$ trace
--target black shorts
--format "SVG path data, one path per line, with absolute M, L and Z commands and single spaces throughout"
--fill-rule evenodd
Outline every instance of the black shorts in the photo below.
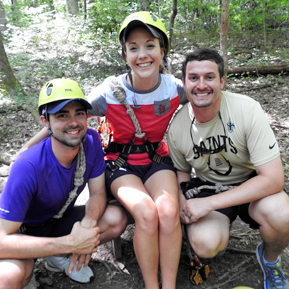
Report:
M 170 157 L 164 157 L 165 161 L 163 162 L 158 163 L 153 161 L 151 163 L 147 165 L 132 165 L 127 162 L 124 163 L 124 165 L 115 170 L 112 167 L 112 162 L 110 161 L 106 161 L 106 168 L 105 175 L 106 183 L 106 187 L 109 199 L 113 198 L 110 188 L 113 181 L 118 178 L 122 176 L 132 174 L 138 177 L 142 180 L 144 184 L 148 179 L 151 176 L 155 173 L 162 170 L 170 170 L 174 172 L 176 172 L 176 170 Z
M 250 228 L 255 229 L 259 229 L 259 224 L 249 216 L 249 207 L 250 203 L 246 203 L 246 204 L 239 205 L 231 207 L 215 210 L 225 215 L 229 218 L 231 224 L 238 216 L 239 216 L 242 221 L 248 224 L 249 224 Z M 202 191 L 193 198 L 203 198 L 208 197 L 212 195 L 213 195 L 217 194 L 211 190 L 202 189 Z
M 67 235 L 71 233 L 72 228 L 75 223 L 82 220 L 85 215 L 85 206 L 84 205 L 80 206 L 74 206 L 72 210 L 68 213 L 64 213 L 63 217 L 59 219 L 53 218 L 49 220 L 38 226 L 34 226 L 23 224 L 17 232 L 20 233 L 33 236 L 44 237 L 59 237 Z

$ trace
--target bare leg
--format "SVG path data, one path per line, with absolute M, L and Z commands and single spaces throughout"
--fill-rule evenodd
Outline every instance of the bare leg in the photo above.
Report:
M 219 212 L 213 211 L 206 216 L 200 219 L 196 222 L 189 225 L 187 225 L 187 231 L 190 243 L 195 253 L 199 256 L 205 258 L 211 258 L 215 256 L 219 252 L 223 250 L 227 247 L 229 239 L 229 218 L 223 214 Z
M 159 289 L 157 272 L 158 270 L 159 251 L 158 246 L 158 216 L 156 207 L 154 202 L 146 190 L 141 180 L 137 177 L 133 175 L 128 175 L 117 178 L 113 182 L 111 188 L 114 195 L 129 212 L 133 217 L 135 221 L 134 244 L 134 249 L 144 280 L 146 289 Z
M 252 218 L 260 224 L 260 233 L 264 243 L 264 258 L 269 262 L 275 262 L 283 250 L 289 243 L 289 199 L 288 195 L 284 191 L 279 193 L 275 194 L 251 203 L 250 205 L 249 212 Z
M 3 259 L 5 260 L 0 260 L 0 289 L 20 289 L 27 285 L 33 272 L 33 269 L 34 263 L 33 259 L 16 260 L 12 259 Z
M 178 189 L 176 176 L 174 172 L 167 170 L 163 170 L 157 172 L 148 179 L 145 185 L 156 204 L 159 218 L 159 243 L 160 261 L 162 284 L 162 289 L 176 289 L 176 279 L 179 263 L 182 239 L 182 235 L 179 212 Z
M 123 208 L 117 206 L 109 205 L 106 209 L 103 215 L 100 219 L 98 225 L 100 228 L 101 232 L 100 239 L 100 243 L 103 244 L 121 235 L 121 234 L 125 229 L 127 225 L 127 217 L 123 209 Z

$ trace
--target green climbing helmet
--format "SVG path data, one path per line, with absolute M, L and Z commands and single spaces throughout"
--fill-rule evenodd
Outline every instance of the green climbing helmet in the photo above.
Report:
M 161 33 L 164 41 L 164 47 L 166 52 L 166 56 L 169 53 L 170 49 L 170 44 L 166 29 L 164 25 L 160 19 L 156 15 L 151 12 L 145 11 L 140 11 L 127 16 L 123 22 L 119 31 L 119 40 L 122 45 L 124 44 L 124 36 L 126 33 L 126 31 L 131 29 L 136 23 L 134 22 L 140 22 L 146 26 L 150 31 L 154 37 L 159 38 L 154 32 L 155 27 L 158 31 L 162 32 Z
M 86 98 L 82 89 L 76 81 L 69 79 L 53 79 L 55 80 L 48 81 L 42 88 L 39 95 L 38 111 L 41 116 L 44 112 L 40 110 L 45 105 L 49 104 L 50 110 L 49 112 L 46 105 L 45 112 L 48 113 L 55 113 L 68 103 L 73 100 L 78 100 L 84 105 L 86 109 L 92 108 Z

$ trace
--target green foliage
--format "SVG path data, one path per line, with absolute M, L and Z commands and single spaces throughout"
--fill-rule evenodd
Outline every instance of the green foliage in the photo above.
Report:
M 10 64 L 14 71 L 15 75 L 20 82 L 26 94 L 26 99 L 16 93 L 12 99 L 18 104 L 22 106 L 23 102 L 37 108 L 38 94 L 41 87 L 45 82 L 51 79 L 65 77 L 74 79 L 81 83 L 92 79 L 96 82 L 101 79 L 113 74 L 118 74 L 124 71 L 125 66 L 120 53 L 117 32 L 108 33 L 103 29 L 99 28 L 95 31 L 91 29 L 92 25 L 92 19 L 84 21 L 81 16 L 67 18 L 64 13 L 42 12 L 46 6 L 29 9 L 31 22 L 29 27 L 19 27 L 10 25 L 10 27 L 4 34 L 6 49 Z
M 123 19 L 129 14 L 141 9 L 141 1 L 130 2 L 126 0 L 109 0 L 98 0 L 88 3 L 86 20 L 84 20 L 83 13 L 74 17 L 67 17 L 65 10 L 65 0 L 54 1 L 55 10 L 51 11 L 51 7 L 46 4 L 42 4 L 37 8 L 27 7 L 20 3 L 19 10 L 22 16 L 16 21 L 12 16 L 15 10 L 11 8 L 10 2 L 5 2 L 4 6 L 8 17 L 9 29 L 3 33 L 6 49 L 10 63 L 27 96 L 25 102 L 35 107 L 37 103 L 38 94 L 43 83 L 50 79 L 62 77 L 70 77 L 85 85 L 86 82 L 96 82 L 110 75 L 115 75 L 124 72 L 125 67 L 118 41 L 118 32 Z M 289 25 L 286 17 L 289 11 L 289 4 L 287 0 L 260 0 L 256 1 L 242 0 L 230 0 L 229 45 L 228 49 L 229 55 L 237 55 L 229 59 L 229 65 L 256 65 L 267 64 L 275 60 L 276 53 L 280 59 L 288 60 L 289 44 L 284 41 L 282 45 L 274 44 L 279 34 L 283 36 L 289 33 Z M 178 13 L 175 20 L 174 36 L 171 50 L 183 54 L 197 47 L 211 47 L 219 50 L 220 17 L 221 9 L 219 0 L 178 0 Z M 171 12 L 172 0 L 151 1 L 151 10 L 162 19 L 167 29 L 169 28 L 169 17 Z M 261 57 L 254 57 L 254 49 L 258 49 L 261 44 L 263 35 L 266 35 L 267 43 L 273 44 Z M 241 49 L 244 39 L 253 45 L 251 51 L 253 56 L 248 60 L 236 49 Z M 245 73 L 242 78 L 249 77 Z M 24 101 L 17 97 L 19 102 Z M 173 68 L 178 66 L 173 63 Z M 27 5 L 33 5 L 31 1 Z
M 106 32 L 117 32 L 119 28 L 121 23 L 126 15 L 130 14 L 129 13 L 137 11 L 138 5 L 135 3 L 125 3 L 122 5 L 119 4 L 119 1 L 115 0 L 105 0 L 107 1 L 99 0 L 95 0 L 89 8 L 88 11 L 88 15 L 90 19 L 90 23 L 89 24 L 90 28 L 96 32 L 99 28 L 100 30 Z
M 264 23 L 266 31 L 274 29 L 278 31 L 282 31 L 282 29 L 288 25 L 288 21 L 287 21 L 289 9 L 289 2 L 286 0 L 259 0 L 255 1 L 245 0 L 230 0 L 230 25 L 233 29 L 233 30 L 237 29 L 239 31 L 250 31 L 257 34 L 263 29 Z

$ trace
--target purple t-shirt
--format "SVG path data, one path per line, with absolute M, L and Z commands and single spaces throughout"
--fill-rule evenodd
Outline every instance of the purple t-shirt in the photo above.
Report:
M 39 225 L 52 217 L 59 212 L 65 203 L 68 197 L 70 192 L 74 187 L 74 173 L 77 161 L 77 157 L 70 168 L 63 167 L 57 160 L 52 151 L 51 142 L 51 138 L 46 138 L 38 144 L 27 150 L 20 155 L 13 165 L 8 179 L 0 196 L 0 218 L 32 225 Z M 80 194 L 84 188 L 88 180 L 99 176 L 104 172 L 105 168 L 104 156 L 100 139 L 98 133 L 92 129 L 88 129 L 84 147 L 86 159 L 86 171 L 84 175 L 84 181 L 83 185 L 79 187 L 77 193 Z M 76 198 L 65 211 L 69 212 L 75 203 Z

